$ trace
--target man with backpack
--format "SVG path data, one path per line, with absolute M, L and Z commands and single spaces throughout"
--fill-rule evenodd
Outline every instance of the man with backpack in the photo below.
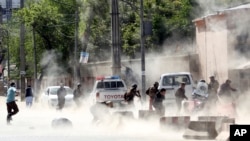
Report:
M 149 110 L 153 110 L 153 106 L 152 106 L 155 95 L 159 92 L 158 88 L 159 84 L 158 82 L 155 82 L 154 85 L 146 90 L 146 93 L 149 97 Z

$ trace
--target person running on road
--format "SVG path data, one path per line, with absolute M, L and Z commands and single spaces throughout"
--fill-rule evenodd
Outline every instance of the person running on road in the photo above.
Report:
M 79 82 L 77 85 L 77 88 L 73 91 L 74 99 L 75 102 L 78 107 L 81 105 L 80 97 L 81 99 L 82 95 L 82 92 L 81 85 Z
M 146 93 L 149 97 L 149 110 L 153 110 L 152 106 L 155 95 L 159 92 L 158 88 L 159 84 L 158 82 L 155 82 L 154 85 L 146 90 Z
M 33 102 L 33 94 L 32 89 L 30 85 L 28 85 L 27 89 L 26 87 L 25 95 L 26 103 L 26 107 L 31 107 Z
M 165 100 L 166 89 L 162 88 L 159 92 L 158 91 L 154 98 L 153 103 L 153 105 L 155 109 L 157 114 L 161 116 L 164 116 L 165 114 L 165 108 L 163 104 L 163 100 Z
M 105 101 L 101 102 L 97 102 L 93 105 L 90 107 L 90 111 L 93 117 L 92 123 L 96 123 L 103 122 L 109 119 L 107 118 L 110 118 L 111 114 L 110 109 L 113 108 L 113 103 L 110 101 Z
M 184 99 L 188 100 L 188 99 L 185 94 L 185 83 L 181 83 L 181 84 L 180 88 L 178 88 L 175 94 L 177 107 L 178 109 L 177 110 L 178 115 L 179 114 L 181 110 L 182 102 Z
M 219 83 L 215 78 L 214 76 L 210 76 L 210 81 L 208 85 L 208 87 L 209 99 L 215 101 L 217 98 L 217 91 L 219 87 Z
M 10 85 L 10 87 L 7 92 L 7 100 L 6 102 L 8 115 L 7 116 L 7 124 L 10 124 L 11 119 L 12 121 L 12 116 L 18 113 L 19 111 L 18 107 L 15 101 L 17 100 L 15 100 L 16 92 L 15 84 L 13 81 Z
M 57 91 L 58 103 L 58 110 L 62 110 L 65 104 L 65 97 L 67 94 L 67 92 L 65 88 L 64 87 L 63 82 L 62 84 L 61 82 L 60 87 Z
M 137 84 L 133 84 L 131 89 L 130 89 L 128 93 L 127 91 L 124 95 L 124 99 L 128 104 L 129 106 L 133 106 L 134 104 L 134 98 L 135 96 L 140 97 L 141 97 L 139 90 L 137 90 Z
M 218 95 L 222 98 L 228 98 L 232 100 L 233 96 L 232 97 L 231 91 L 237 91 L 237 89 L 233 88 L 231 85 L 231 80 L 227 79 L 229 80 L 225 80 L 227 81 L 221 85 L 220 88 Z

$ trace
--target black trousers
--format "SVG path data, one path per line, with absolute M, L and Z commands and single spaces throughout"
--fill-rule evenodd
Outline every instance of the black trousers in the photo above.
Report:
M 59 99 L 58 102 L 58 110 L 64 109 L 63 108 L 65 104 L 65 99 Z
M 154 109 L 155 107 L 156 113 L 160 116 L 164 116 L 165 114 L 165 108 L 162 103 L 160 104 L 153 104 Z
M 10 119 L 11 117 L 12 116 L 19 112 L 18 106 L 17 105 L 15 101 L 11 101 L 13 102 L 8 102 L 7 105 L 7 110 L 8 114 L 7 119 Z

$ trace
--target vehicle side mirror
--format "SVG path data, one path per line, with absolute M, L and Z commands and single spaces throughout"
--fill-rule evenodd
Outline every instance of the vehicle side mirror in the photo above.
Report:
M 46 92 L 46 95 L 49 95 L 49 88 Z

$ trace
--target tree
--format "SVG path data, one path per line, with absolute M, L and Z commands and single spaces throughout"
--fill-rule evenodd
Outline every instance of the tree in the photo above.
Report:
M 20 18 L 25 24 L 28 31 L 34 30 L 37 35 L 37 48 L 40 53 L 37 59 L 40 62 L 43 58 L 47 59 L 50 57 L 41 55 L 47 51 L 50 56 L 53 52 L 53 58 L 48 60 L 41 63 L 40 70 L 41 75 L 40 80 L 42 79 L 42 76 L 48 72 L 56 75 L 66 74 L 72 72 L 72 70 L 74 63 L 70 63 L 72 62 L 74 46 L 75 13 L 76 1 L 74 0 L 59 0 L 61 1 L 53 0 L 43 0 L 39 1 L 29 1 L 26 7 L 21 10 L 17 13 Z M 32 52 L 33 48 L 32 44 L 26 44 L 26 52 Z M 55 64 L 59 64 L 58 66 L 59 68 L 50 72 L 49 72 L 49 68 L 54 68 Z M 31 57 L 33 55 L 25 57 Z
M 144 2 L 144 19 L 152 21 L 153 25 L 153 35 L 146 40 L 146 48 L 151 51 L 156 50 L 161 50 L 164 43 L 165 43 L 166 39 L 179 37 L 177 39 L 188 38 L 194 35 L 194 30 L 192 20 L 193 17 L 192 12 L 193 5 L 198 4 L 193 1 L 187 0 L 149 0 Z M 128 55 L 134 58 L 136 53 L 140 51 L 140 35 L 139 37 L 140 29 L 140 18 L 138 14 L 139 6 L 139 0 L 135 2 L 131 1 L 125 1 L 125 3 L 129 8 L 124 8 L 123 13 L 126 13 L 123 20 L 122 30 L 123 40 L 123 51 Z M 133 7 L 138 7 L 136 8 Z
M 31 0 L 26 3 L 26 7 L 18 11 L 17 15 L 19 19 L 24 21 L 28 32 L 26 32 L 26 55 L 27 64 L 33 64 L 32 55 L 33 50 L 31 38 L 31 30 L 34 29 L 37 35 L 38 60 L 42 60 L 42 54 L 45 52 L 54 52 L 56 56 L 53 61 L 61 65 L 61 67 L 66 69 L 68 73 L 72 73 L 72 61 L 74 49 L 74 43 L 75 13 L 76 7 L 80 7 L 81 14 L 80 31 L 82 42 L 78 45 L 80 50 L 86 51 L 90 53 L 90 61 L 106 60 L 110 59 L 111 41 L 111 29 L 110 0 L 81 0 L 82 5 L 79 5 L 76 0 Z M 148 51 L 161 51 L 166 40 L 177 37 L 180 39 L 190 38 L 194 34 L 194 30 L 192 20 L 194 17 L 194 9 L 200 5 L 193 0 L 148 0 L 144 2 L 144 19 L 153 21 L 153 35 L 147 38 L 145 45 Z M 119 5 L 120 13 L 122 44 L 122 51 L 124 56 L 128 56 L 135 59 L 140 51 L 140 33 L 139 0 L 121 0 Z M 39 66 L 41 74 L 44 74 L 49 67 L 54 64 L 50 61 Z M 16 38 L 16 43 L 12 44 L 17 48 L 14 52 L 16 55 L 13 60 L 18 61 L 18 38 Z M 31 65 L 27 67 L 31 69 Z M 31 75 L 34 72 L 30 71 Z

